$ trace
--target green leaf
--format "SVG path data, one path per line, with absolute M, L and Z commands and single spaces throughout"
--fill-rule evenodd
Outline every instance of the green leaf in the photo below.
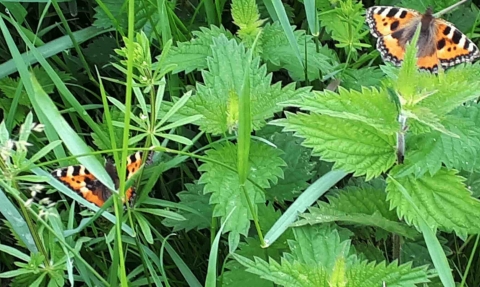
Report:
M 424 175 L 420 178 L 416 178 L 412 175 L 401 177 L 395 177 L 399 168 L 392 170 L 391 174 L 398 183 L 405 188 L 419 209 L 425 220 L 429 228 L 439 228 L 449 232 L 454 231 L 458 234 L 462 235 L 469 234 L 476 234 L 480 232 L 480 201 L 472 197 L 470 192 L 462 182 L 464 179 L 456 174 L 456 171 L 442 168 L 434 175 Z M 404 218 L 407 223 L 419 227 L 419 219 L 417 213 L 407 199 L 406 200 L 398 188 L 389 177 L 387 180 L 387 198 L 390 202 L 391 208 L 396 208 L 399 218 Z
M 95 12 L 96 12 L 94 16 L 95 20 L 92 26 L 106 30 L 110 28 L 115 27 L 117 31 L 126 31 L 128 26 L 128 10 L 123 2 L 112 0 L 102 0 L 100 5 L 94 8 Z M 143 28 L 148 28 L 149 21 L 156 23 L 160 22 L 156 7 L 149 3 L 143 3 L 135 2 L 135 22 L 134 29 L 137 31 Z
M 252 219 L 245 196 L 239 184 L 238 174 L 231 170 L 236 170 L 237 164 L 237 147 L 229 143 L 225 145 L 216 145 L 214 149 L 206 152 L 207 158 L 210 160 L 199 167 L 199 170 L 204 172 L 199 180 L 199 184 L 205 184 L 204 193 L 212 193 L 210 200 L 210 204 L 215 204 L 213 216 L 218 217 L 222 217 L 222 222 L 231 209 L 236 206 L 236 211 L 232 214 L 232 220 L 228 222 L 225 228 L 225 232 L 229 231 L 246 235 Z M 258 142 L 252 142 L 250 149 L 250 171 L 249 178 L 262 188 L 266 188 L 270 187 L 270 182 L 277 183 L 278 178 L 283 176 L 281 167 L 286 163 L 279 157 L 280 151 L 276 150 L 269 146 Z M 244 188 L 252 203 L 256 204 L 265 202 L 264 193 L 249 181 L 247 181 Z M 231 168 L 231 169 L 217 163 L 219 162 Z
M 394 163 L 396 159 L 395 148 L 396 141 L 394 135 L 385 135 L 374 128 L 368 125 L 358 121 L 333 117 L 325 115 L 311 114 L 309 115 L 301 113 L 296 114 L 286 113 L 288 119 L 277 120 L 271 123 L 285 127 L 284 131 L 295 131 L 295 135 L 306 139 L 302 145 L 313 149 L 312 155 L 321 156 L 323 161 L 335 162 L 334 168 L 342 170 L 346 172 L 353 172 L 355 176 L 366 175 L 367 180 L 379 175 L 389 169 Z
M 362 88 L 361 91 L 349 90 L 340 87 L 338 93 L 327 90 L 311 93 L 301 98 L 285 102 L 282 105 L 299 107 L 304 110 L 333 117 L 362 122 L 377 129 L 378 131 L 387 135 L 392 135 L 399 131 L 400 126 L 397 120 L 398 113 L 394 103 L 390 100 L 386 89 L 379 90 L 375 89 Z
M 331 287 L 333 282 L 339 283 L 343 286 L 354 287 L 363 287 L 382 286 L 382 282 L 388 282 L 388 286 L 396 286 L 413 287 L 417 284 L 428 282 L 426 268 L 411 268 L 410 264 L 399 265 L 395 262 L 388 265 L 384 262 L 377 265 L 369 262 L 360 260 L 356 255 L 350 255 L 351 251 L 350 241 L 341 238 L 336 230 L 308 226 L 310 227 L 294 228 L 295 241 L 290 241 L 291 254 L 284 254 L 280 263 L 270 258 L 269 263 L 257 257 L 253 261 L 238 254 L 233 254 L 234 258 L 247 268 L 247 271 L 273 282 L 282 286 L 308 286 Z
M 179 42 L 177 47 L 172 47 L 168 54 L 164 64 L 165 65 L 175 64 L 176 66 L 172 73 L 178 73 L 183 71 L 186 73 L 207 68 L 207 58 L 212 56 L 213 52 L 211 46 L 213 43 L 213 39 L 223 35 L 229 39 L 233 39 L 233 35 L 222 27 L 218 27 L 211 25 L 210 28 L 202 27 L 201 26 L 200 31 L 193 31 L 194 38 L 187 42 Z
M 112 149 L 112 145 L 111 140 L 105 143 L 100 139 L 101 137 L 97 133 L 93 132 L 91 134 L 94 143 L 99 150 L 107 150 Z M 113 130 L 115 142 L 117 147 L 122 146 L 123 128 L 118 127 L 114 125 L 112 128 Z M 110 113 L 112 119 L 123 122 L 124 116 L 124 112 L 114 107 L 113 107 Z M 99 127 L 105 135 L 106 137 L 109 133 L 108 121 L 106 119 L 106 115 L 104 112 L 103 117 L 103 122 L 99 123 Z
M 247 60 L 247 54 L 244 47 L 222 35 L 214 40 L 214 45 L 212 46 L 213 56 L 208 58 L 209 71 L 203 73 L 205 85 L 197 83 L 197 95 L 188 102 L 185 108 L 185 112 L 190 115 L 202 114 L 205 118 L 198 121 L 201 129 L 207 132 L 215 134 L 222 134 L 227 131 L 235 129 L 238 122 L 238 98 L 242 89 Z M 281 110 L 277 103 L 290 99 L 303 96 L 311 88 L 302 88 L 295 91 L 294 82 L 281 89 L 281 82 L 271 85 L 271 74 L 267 75 L 265 66 L 259 67 L 259 57 L 252 59 L 250 70 L 251 76 L 250 81 L 252 125 L 254 130 L 258 130 L 265 125 L 265 119 L 273 117 L 274 113 Z
M 358 58 L 358 50 L 362 49 L 365 45 L 362 41 L 365 36 L 369 32 L 364 30 L 364 20 L 365 22 L 363 3 L 356 1 L 349 0 L 347 1 L 337 1 L 339 5 L 335 8 L 327 11 L 323 11 L 319 13 L 320 25 L 325 28 L 326 32 L 331 35 L 332 39 L 338 42 L 335 46 L 345 48 L 349 58 L 356 59 Z
M 210 195 L 203 194 L 204 185 L 185 184 L 186 191 L 182 191 L 176 194 L 180 199 L 180 203 L 185 205 L 201 213 L 204 216 L 199 216 L 198 214 L 190 212 L 187 210 L 179 210 L 178 213 L 187 219 L 182 221 L 165 218 L 161 223 L 168 227 L 173 227 L 174 232 L 181 230 L 189 231 L 196 228 L 198 230 L 210 227 L 211 223 L 208 219 L 212 218 L 213 208 L 209 204 Z
M 424 239 L 420 238 L 414 241 L 407 240 L 402 244 L 401 249 L 401 258 L 402 262 L 412 262 L 413 266 L 429 265 L 428 264 L 432 265 L 433 263 Z M 438 235 L 436 236 L 440 238 L 438 238 L 444 253 L 448 256 L 452 255 L 453 253 L 447 245 L 448 244 L 448 240 Z
M 232 3 L 231 13 L 235 24 L 240 28 L 237 32 L 238 36 L 250 47 L 253 43 L 257 35 L 260 31 L 260 27 L 264 21 L 259 19 L 259 15 L 256 3 L 256 1 L 252 0 L 233 0 Z
M 386 75 L 379 69 L 375 67 L 364 67 L 359 69 L 345 69 L 340 75 L 341 82 L 341 86 L 347 90 L 352 89 L 359 91 L 364 87 L 380 86 L 381 81 Z
M 284 153 L 280 157 L 288 164 L 283 168 L 284 178 L 279 179 L 277 184 L 266 190 L 267 199 L 282 202 L 287 201 L 291 201 L 309 186 L 309 182 L 315 174 L 314 168 L 316 163 L 311 161 L 311 153 L 309 149 L 301 145 L 302 139 L 294 137 L 292 133 L 281 133 L 279 127 L 271 126 L 266 126 L 255 135 L 266 138 Z
M 439 11 L 452 5 L 458 2 L 457 0 L 424 0 L 420 1 L 412 0 L 402 0 L 401 3 L 401 7 L 403 7 L 413 9 L 418 11 L 422 13 L 424 13 L 428 7 L 434 7 L 434 9 Z
M 460 170 L 480 170 L 480 164 L 478 147 L 480 146 L 480 105 L 474 105 L 470 106 L 463 106 L 457 109 L 444 119 L 442 123 L 446 129 L 459 136 L 458 138 L 451 137 L 444 133 L 434 131 L 419 135 L 412 135 L 407 140 L 407 151 L 405 159 L 405 164 L 402 168 L 401 174 L 407 174 L 412 172 L 418 177 L 429 171 L 431 176 L 441 168 L 443 163 L 449 169 L 454 168 Z
M 261 53 L 262 59 L 278 67 L 278 69 L 283 68 L 287 70 L 294 81 L 305 81 L 305 71 L 296 57 L 296 52 L 292 48 L 282 28 L 278 22 L 265 25 L 261 39 Z M 336 60 L 336 56 L 333 51 L 324 46 L 317 50 L 317 46 L 310 35 L 306 35 L 304 30 L 298 30 L 293 32 L 296 40 L 296 44 L 299 48 L 302 59 L 307 59 L 305 62 L 309 80 L 321 79 L 323 75 L 331 73 L 338 64 Z
M 44 91 L 48 94 L 53 94 L 55 86 L 53 82 L 46 72 L 42 67 L 37 65 L 33 67 L 31 71 L 35 76 L 38 82 Z M 0 90 L 4 93 L 7 98 L 13 99 L 15 95 L 17 88 L 19 84 L 19 78 L 13 79 L 9 77 L 4 77 L 6 78 L 0 79 Z M 22 89 L 18 104 L 27 107 L 31 106 L 28 96 L 25 90 Z M 71 76 L 61 71 L 55 71 L 61 80 L 65 82 L 71 80 Z
M 313 207 L 309 209 L 310 213 L 302 214 L 303 219 L 296 222 L 293 226 L 299 226 L 307 224 L 313 225 L 327 222 L 342 221 L 348 224 L 358 224 L 378 227 L 390 232 L 398 234 L 407 237 L 412 238 L 419 234 L 415 230 L 410 228 L 404 224 L 398 222 L 395 212 L 389 210 L 389 206 L 386 200 L 386 194 L 384 190 L 379 189 L 366 185 L 362 188 L 356 187 L 350 187 L 340 191 L 336 192 L 336 196 L 327 196 L 329 203 L 318 201 L 318 207 Z
M 114 49 L 118 48 L 118 44 L 115 38 L 110 37 L 106 36 L 101 36 L 95 38 L 88 44 L 84 50 L 85 59 L 86 58 L 90 64 L 95 65 L 102 68 L 102 70 L 106 68 L 105 66 L 112 61 L 112 57 L 116 56 Z

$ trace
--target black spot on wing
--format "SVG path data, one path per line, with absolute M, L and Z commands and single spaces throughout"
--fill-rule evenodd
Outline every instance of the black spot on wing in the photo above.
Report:
M 398 19 L 397 21 L 394 21 L 391 25 L 390 27 L 391 31 L 395 31 L 398 27 L 400 23 L 399 23 Z
M 460 33 L 458 30 L 455 30 L 453 34 L 452 41 L 456 44 L 458 44 L 460 41 L 462 37 L 461 31 Z
M 444 48 L 446 44 L 446 42 L 444 38 L 443 38 L 437 42 L 437 50 L 440 50 Z
M 391 8 L 389 12 L 388 12 L 386 16 L 388 17 L 392 17 L 396 15 L 398 13 L 399 9 L 397 8 Z
M 443 33 L 445 36 L 450 34 L 451 30 L 451 28 L 452 27 L 448 26 L 444 29 Z

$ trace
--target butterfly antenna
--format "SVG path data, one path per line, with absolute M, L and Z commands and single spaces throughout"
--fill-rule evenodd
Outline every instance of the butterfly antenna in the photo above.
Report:
M 469 0 L 462 0 L 458 2 L 436 13 L 433 16 L 437 18 L 444 14 L 449 12 L 461 5 L 468 1 Z

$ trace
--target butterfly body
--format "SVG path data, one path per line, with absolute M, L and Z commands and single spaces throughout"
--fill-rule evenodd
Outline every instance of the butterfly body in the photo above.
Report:
M 112 192 L 82 165 L 77 165 L 58 169 L 52 172 L 52 175 L 71 189 L 82 195 L 86 200 L 95 204 L 100 207 L 105 203 L 112 194 Z M 137 152 L 127 157 L 127 180 L 131 178 L 140 168 L 142 164 L 142 152 Z M 111 160 L 107 160 L 105 166 L 107 172 L 110 176 L 115 185 L 115 189 L 118 189 L 119 185 L 119 179 L 115 165 Z M 125 191 L 126 201 L 132 203 L 135 196 L 135 192 L 132 186 Z
M 366 16 L 366 21 L 369 26 L 371 34 L 377 38 L 377 49 L 379 50 L 384 61 L 392 62 L 395 66 L 400 66 L 403 60 L 406 46 L 412 39 L 420 23 L 421 27 L 419 38 L 417 44 L 418 49 L 417 56 L 417 66 L 422 70 L 427 70 L 433 72 L 437 72 L 440 65 L 445 68 L 450 67 L 463 62 L 470 62 L 479 57 L 480 53 L 476 45 L 461 32 L 450 23 L 444 20 L 434 17 L 430 8 L 423 14 L 414 10 L 402 8 L 386 6 L 374 6 L 367 9 Z

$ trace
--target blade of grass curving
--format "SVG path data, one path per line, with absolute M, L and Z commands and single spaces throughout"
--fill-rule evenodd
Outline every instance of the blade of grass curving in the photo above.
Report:
M 417 214 L 418 220 L 419 228 L 424 237 L 426 245 L 433 263 L 444 286 L 449 287 L 454 287 L 455 283 L 452 274 L 447 258 L 441 245 L 437 238 L 434 230 L 430 229 L 423 216 L 408 192 L 403 186 L 390 175 L 388 173 L 388 176 L 413 208 Z
M 33 95 L 28 95 L 37 114 L 42 113 L 47 116 L 48 120 L 55 129 L 65 145 L 75 155 L 90 153 L 90 149 L 86 143 L 79 137 L 77 132 L 73 130 L 61 115 L 53 102 L 47 94 L 43 90 L 42 86 L 40 85 L 32 74 L 31 80 L 33 85 L 34 93 Z M 78 161 L 84 165 L 90 172 L 94 174 L 96 178 L 104 184 L 110 189 L 115 189 L 111 178 L 105 170 L 103 166 L 95 157 L 90 155 L 91 156 L 79 157 Z
M 79 58 L 82 65 L 89 78 L 92 82 L 96 83 L 96 79 L 94 78 L 89 65 L 83 54 L 83 50 L 80 47 L 78 42 L 72 32 L 66 18 L 65 17 L 63 13 L 63 10 L 60 8 L 57 0 L 55 0 L 51 2 L 56 12 L 56 14 L 60 19 L 63 25 L 63 27 L 69 36 L 72 42 L 73 46 L 73 47 L 77 53 L 77 57 Z
M 478 253 L 476 253 L 478 246 L 480 237 L 477 233 L 476 238 L 476 239 L 469 258 L 467 265 L 463 274 L 461 283 L 459 287 L 464 287 L 468 276 L 470 273 L 470 269 L 472 265 L 472 261 L 473 261 L 476 254 Z
M 216 286 L 217 276 L 216 272 L 217 268 L 217 261 L 219 244 L 222 233 L 225 226 L 231 216 L 236 208 L 237 207 L 234 207 L 227 216 L 225 220 L 218 231 L 212 244 L 212 247 L 209 256 L 209 260 L 207 272 L 207 276 L 205 282 L 205 287 L 214 287 Z
M 285 9 L 281 0 L 272 0 L 272 2 L 275 12 L 282 27 L 289 43 L 297 59 L 300 63 L 301 66 L 304 70 L 304 63 L 294 34 L 287 15 Z M 268 0 L 267 1 L 264 2 L 268 2 Z
M 15 94 L 7 114 L 5 117 L 6 119 L 5 123 L 8 131 L 11 131 L 14 125 L 15 116 L 16 114 L 19 101 L 22 94 L 23 86 L 21 79 L 20 79 L 18 83 L 17 90 L 16 88 Z
M 318 36 L 319 34 L 319 22 L 318 15 L 316 7 L 316 1 L 314 0 L 305 0 L 304 3 L 306 16 L 311 35 Z
M 34 109 L 40 119 L 44 119 L 49 123 L 49 127 L 55 130 L 68 148 L 74 154 L 88 153 L 89 149 L 76 132 L 72 130 L 68 124 L 60 114 L 55 105 L 48 95 L 44 92 L 42 86 L 38 83 L 33 75 L 28 70 L 20 55 L 17 47 L 7 30 L 2 18 L 0 16 L 0 27 L 5 37 L 6 42 L 15 61 L 27 93 Z M 84 165 L 104 184 L 108 187 L 113 189 L 113 183 L 110 177 L 106 172 L 101 164 L 92 156 L 85 156 L 78 160 Z M 49 65 L 51 72 L 57 76 L 57 81 L 63 83 Z M 19 33 L 21 33 L 16 23 L 13 23 Z
M 58 38 L 40 47 L 36 48 L 39 54 L 44 58 L 49 58 L 57 54 L 69 49 L 73 47 L 73 43 L 70 36 L 66 35 Z M 90 27 L 71 33 L 78 43 L 81 43 L 96 37 L 97 36 L 107 32 L 112 31 L 112 29 L 107 30 L 103 29 L 99 29 L 95 27 Z M 10 75 L 18 71 L 15 61 L 12 59 L 0 64 L 0 79 Z M 33 64 L 38 62 L 38 58 L 29 51 L 22 54 L 22 59 L 25 64 Z
M 265 243 L 262 247 L 266 248 L 275 242 L 296 219 L 300 213 L 302 213 L 320 197 L 339 181 L 347 175 L 344 171 L 338 170 L 332 170 L 318 179 L 303 192 L 295 201 L 275 223 L 267 233 L 265 236 Z
M 11 225 L 13 229 L 17 235 L 19 240 L 24 244 L 31 253 L 37 253 L 39 252 L 36 246 L 27 224 L 22 216 L 11 202 L 1 188 L 0 190 L 0 201 L 1 203 L 0 208 L 0 212 Z
M 66 243 L 63 236 L 59 236 L 51 226 L 38 214 L 31 208 L 27 208 L 26 210 L 30 216 L 31 216 L 36 220 L 36 224 L 44 227 L 57 241 L 61 246 L 66 248 L 77 260 L 85 265 L 85 267 L 89 269 L 89 272 L 99 279 L 103 284 L 108 285 L 108 284 L 98 272 L 83 259 L 71 246 Z M 10 187 L 6 185 L 7 192 L 12 195 L 14 199 L 24 205 L 25 203 L 17 192 Z M 50 264 L 48 254 L 44 255 L 46 261 L 45 268 L 54 268 Z M 2 23 L 3 23 L 0 16 L 0 27 Z M 2 184 L 2 186 L 6 186 Z
M 104 145 L 108 145 L 108 138 L 102 133 L 102 129 L 98 125 L 88 114 L 85 109 L 78 101 L 74 95 L 69 91 L 64 82 L 60 78 L 52 67 L 46 60 L 38 51 L 37 49 L 21 31 L 21 29 L 17 23 L 12 23 L 23 40 L 30 50 L 30 51 L 35 57 L 45 70 L 53 82 L 60 93 L 64 98 L 75 110 L 78 114 L 86 123 L 92 130 L 93 132 L 97 134 L 99 139 Z M 25 65 L 22 61 L 22 66 L 26 66 Z M 17 58 L 16 62 L 20 61 Z M 25 81 L 23 85 L 26 85 Z M 102 179 L 100 179 L 103 183 Z
M 162 44 L 166 43 L 167 42 L 172 39 L 172 32 L 167 10 L 169 8 L 166 0 L 157 0 L 157 8 L 160 21 L 161 32 L 162 40 Z

